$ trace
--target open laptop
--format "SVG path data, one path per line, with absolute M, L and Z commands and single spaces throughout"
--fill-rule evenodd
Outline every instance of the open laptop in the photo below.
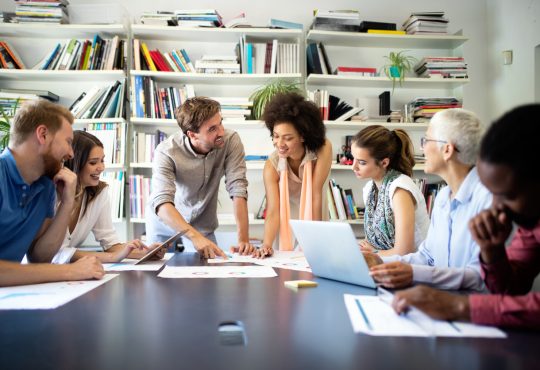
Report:
M 376 288 L 376 284 L 373 279 L 369 274 L 369 269 L 360 249 L 352 229 L 349 224 L 340 222 L 289 220 L 294 234 L 299 243 L 314 274 L 321 277 L 340 281 L 372 288 Z

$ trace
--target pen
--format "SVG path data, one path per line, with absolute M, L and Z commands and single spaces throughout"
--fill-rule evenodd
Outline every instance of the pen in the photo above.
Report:
M 368 330 L 372 331 L 373 329 L 373 328 L 365 313 L 365 312 L 363 309 L 359 299 L 356 299 L 356 302 L 360 312 L 366 325 L 368 329 Z

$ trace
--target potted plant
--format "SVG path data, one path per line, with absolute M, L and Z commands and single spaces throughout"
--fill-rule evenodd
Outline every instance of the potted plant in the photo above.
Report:
M 8 145 L 9 141 L 10 125 L 10 117 L 5 113 L 4 109 L 0 107 L 0 152 L 4 150 Z
M 405 78 L 405 74 L 413 69 L 413 66 L 417 59 L 404 53 L 407 51 L 400 51 L 398 52 L 392 52 L 387 56 L 383 57 L 390 62 L 382 67 L 387 77 L 392 80 L 393 84 L 392 92 L 394 91 L 396 82 L 398 80 L 401 86 Z
M 253 105 L 251 115 L 253 119 L 259 120 L 263 113 L 266 105 L 276 94 L 280 93 L 284 93 L 295 92 L 299 94 L 304 95 L 302 90 L 298 87 L 298 83 L 294 82 L 290 82 L 281 80 L 277 80 L 259 88 L 249 97 L 253 101 Z

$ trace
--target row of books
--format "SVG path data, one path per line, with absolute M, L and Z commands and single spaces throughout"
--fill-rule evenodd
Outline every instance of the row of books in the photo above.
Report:
M 329 94 L 328 90 L 322 90 L 318 89 L 311 91 L 307 90 L 307 95 L 309 100 L 315 103 L 321 112 L 321 117 L 323 120 L 340 121 L 345 121 L 350 119 L 362 111 L 363 109 L 358 107 L 354 107 L 338 97 Z
M 121 219 L 124 217 L 124 188 L 125 174 L 122 170 L 117 172 L 104 172 L 102 175 L 102 180 L 108 184 L 107 190 L 108 189 L 111 202 L 111 214 L 113 221 Z
M 326 192 L 330 220 L 355 220 L 363 218 L 363 210 L 356 204 L 352 190 L 353 189 L 344 189 L 339 185 L 338 185 L 334 179 L 330 179 Z
M 24 69 L 26 68 L 22 60 L 18 55 L 13 47 L 12 47 L 5 41 L 0 41 L 0 68 L 5 69 Z
M 295 43 L 288 43 L 280 42 L 276 39 L 264 43 L 258 42 L 249 42 L 244 35 L 240 40 L 236 47 L 236 54 L 240 64 L 241 73 L 253 74 L 254 73 L 260 74 L 289 73 L 299 73 L 300 57 L 300 52 L 299 45 Z
M 441 182 L 437 183 L 428 183 L 426 178 L 414 178 L 413 180 L 417 186 L 418 186 L 425 198 L 428 215 L 432 216 L 431 215 L 433 208 L 434 203 L 436 196 L 440 190 L 445 184 Z
M 126 57 L 127 51 L 125 46 L 126 40 L 120 40 L 118 36 L 114 36 L 113 39 L 104 39 L 96 34 L 92 40 L 80 40 L 72 39 L 68 42 L 64 44 L 59 43 L 36 64 L 32 69 L 39 70 L 113 70 L 117 69 L 124 70 L 126 63 Z
M 149 49 L 146 43 L 138 39 L 133 39 L 133 58 L 135 70 L 148 70 L 155 71 L 178 72 L 195 72 L 195 68 L 190 59 L 187 53 L 184 49 L 173 50 L 167 53 L 163 53 L 157 49 L 153 50 Z
M 446 109 L 457 108 L 462 108 L 462 102 L 454 97 L 418 97 L 405 105 L 405 114 L 408 122 L 428 122 L 434 114 Z
M 413 12 L 408 19 L 403 23 L 402 28 L 407 34 L 448 34 L 448 26 L 449 20 L 444 17 L 444 12 Z
M 153 162 L 154 155 L 154 151 L 158 144 L 165 140 L 167 136 L 163 131 L 157 130 L 156 133 L 135 132 L 133 138 L 133 143 L 132 147 L 133 153 L 133 161 L 136 163 L 149 163 Z
M 116 81 L 112 84 L 103 86 L 96 86 L 83 93 L 71 104 L 70 109 L 75 118 L 82 119 L 109 118 L 116 118 L 125 117 L 125 83 L 122 81 Z
M 184 85 L 178 88 L 173 87 L 159 88 L 156 83 L 151 77 L 145 76 L 131 76 L 131 92 L 132 96 L 131 101 L 131 109 L 133 117 L 144 118 L 152 118 L 173 119 L 175 110 L 187 99 L 195 96 L 193 85 Z
M 92 123 L 88 124 L 85 130 L 99 139 L 102 143 L 104 147 L 105 159 L 105 165 L 117 164 L 118 165 L 123 165 L 124 146 L 126 135 L 125 124 L 123 123 L 112 122 L 108 123 Z
M 147 177 L 140 175 L 130 175 L 129 178 L 130 211 L 130 217 L 132 218 L 145 219 L 145 210 L 147 202 L 148 202 L 151 190 L 151 179 Z
M 414 70 L 420 77 L 441 78 L 468 78 L 467 65 L 463 57 L 424 57 L 415 65 Z
M 19 23 L 47 23 L 64 24 L 69 23 L 67 5 L 69 4 L 67 0 L 15 0 L 16 5 L 15 14 L 16 15 L 15 20 Z

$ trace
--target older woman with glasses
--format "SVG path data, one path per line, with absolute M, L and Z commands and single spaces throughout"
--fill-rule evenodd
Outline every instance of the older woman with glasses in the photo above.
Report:
M 373 255 L 371 260 L 378 260 L 379 264 L 372 267 L 371 272 L 376 281 L 389 288 L 401 288 L 416 283 L 425 283 L 445 289 L 464 289 L 483 290 L 483 283 L 480 274 L 479 249 L 467 226 L 470 219 L 491 204 L 492 197 L 488 190 L 481 184 L 475 165 L 483 131 L 481 123 L 473 113 L 462 109 L 450 109 L 438 113 L 432 118 L 425 137 L 420 141 L 426 157 L 425 172 L 438 175 L 448 184 L 437 195 L 433 208 L 429 230 L 426 239 L 420 246 L 418 252 L 400 256 L 383 257 L 382 260 Z

